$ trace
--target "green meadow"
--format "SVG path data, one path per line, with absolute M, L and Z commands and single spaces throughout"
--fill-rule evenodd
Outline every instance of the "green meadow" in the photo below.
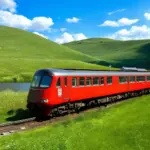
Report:
M 0 149 L 5 150 L 28 150 L 26 149 L 35 150 L 46 150 L 44 149 L 53 150 L 80 150 L 78 149 L 87 150 L 96 150 L 100 149 L 105 150 L 146 150 L 150 149 L 150 118 L 149 120 L 150 112 L 150 106 L 149 99 L 150 101 L 150 96 L 143 96 L 139 98 L 134 98 L 127 101 L 124 101 L 112 107 L 107 108 L 102 110 L 97 110 L 89 112 L 78 114 L 80 115 L 76 119 L 72 119 L 72 116 L 68 117 L 66 121 L 54 123 L 47 126 L 18 133 L 13 134 L 9 136 L 0 137 Z
M 46 59 L 28 59 L 24 58 L 26 59 L 10 59 L 9 61 L 5 59 L 1 59 L 0 62 L 4 62 L 2 63 L 0 64 L 0 68 L 2 68 L 0 72 L 0 82 L 26 82 L 31 81 L 35 71 L 39 70 L 37 69 L 50 68 L 75 68 L 77 67 L 79 69 L 91 69 L 108 70 L 108 67 L 103 66 L 101 65 L 97 65 L 80 61 L 72 60 L 62 60 L 52 59 L 54 60 Z M 111 69 L 115 70 L 117 69 L 113 68 Z M 4 63 L 4 66 L 3 64 Z

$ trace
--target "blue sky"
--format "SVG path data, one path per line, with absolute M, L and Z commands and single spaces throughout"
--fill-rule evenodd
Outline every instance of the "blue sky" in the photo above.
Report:
M 95 0 L 90 1 L 84 0 L 77 0 L 73 1 L 69 0 L 44 0 L 40 1 L 36 0 L 0 0 L 0 25 L 4 25 L 23 29 L 45 37 L 58 43 L 62 43 L 69 42 L 75 40 L 79 40 L 87 38 L 98 37 L 105 37 L 122 40 L 142 39 L 146 39 L 150 38 L 150 1 L 148 0 L 111 0 L 103 0 L 105 1 Z

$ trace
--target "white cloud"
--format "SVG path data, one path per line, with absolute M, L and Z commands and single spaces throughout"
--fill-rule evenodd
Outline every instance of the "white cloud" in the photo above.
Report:
M 31 21 L 31 25 L 30 29 L 37 30 L 42 30 L 40 31 L 48 30 L 50 29 L 48 28 L 54 24 L 52 19 L 51 18 L 41 17 L 36 17 L 32 19 L 34 20 Z
M 114 33 L 113 35 L 107 36 L 109 38 L 121 40 L 130 40 L 145 39 L 150 39 L 150 28 L 145 25 L 141 26 L 132 26 L 129 30 L 125 29 L 120 30 Z
M 69 23 L 77 23 L 81 20 L 78 18 L 74 17 L 72 18 L 68 18 L 65 20 Z
M 75 40 L 77 41 L 80 40 L 87 39 L 87 37 L 82 33 L 78 33 L 73 35 Z
M 99 26 L 104 26 L 117 27 L 131 25 L 136 23 L 140 20 L 138 19 L 133 19 L 123 18 L 117 21 L 113 21 L 107 20 L 102 24 Z
M 0 10 L 0 25 L 4 25 L 12 27 L 15 27 L 28 30 L 39 31 L 49 30 L 52 25 L 54 24 L 51 18 L 41 17 L 36 17 L 31 20 L 26 17 L 22 15 L 14 14 L 10 12 L 6 11 Z
M 150 20 L 150 13 L 145 13 L 144 16 L 147 20 Z
M 0 0 L 0 9 L 3 10 L 9 10 L 11 12 L 16 12 L 16 7 L 17 5 L 15 1 L 13 0 Z
M 60 44 L 64 43 L 73 42 L 71 41 L 76 41 L 86 39 L 88 38 L 82 33 L 72 34 L 66 32 L 62 34 L 61 37 L 58 38 L 54 41 Z
M 131 20 L 127 18 L 123 18 L 119 20 L 118 19 L 118 24 L 121 26 L 131 25 L 136 23 L 140 20 L 138 19 L 131 19 Z
M 125 11 L 127 9 L 119 9 L 115 11 L 113 11 L 108 13 L 108 15 L 112 15 L 116 13 Z
M 66 28 L 61 28 L 60 31 L 63 32 L 67 30 Z
M 0 10 L 0 25 L 5 25 L 7 26 L 20 28 L 24 29 L 28 29 L 31 25 L 31 23 L 32 21 L 24 16 L 15 14 L 12 14 L 11 12 Z
M 44 38 L 48 39 L 48 37 L 38 32 L 32 32 L 35 34 Z
M 102 24 L 99 26 L 108 26 L 115 27 L 119 27 L 119 26 L 118 22 L 108 20 L 106 21 Z
M 55 40 L 56 42 L 60 44 L 74 41 L 73 36 L 70 34 L 66 32 L 64 33 L 63 34 L 63 35 Z

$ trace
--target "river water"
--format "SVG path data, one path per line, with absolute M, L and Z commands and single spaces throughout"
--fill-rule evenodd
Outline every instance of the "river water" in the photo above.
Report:
M 28 92 L 28 91 L 30 87 L 30 83 L 0 83 L 0 92 L 5 90 L 9 90 L 16 91 L 16 92 L 19 91 Z

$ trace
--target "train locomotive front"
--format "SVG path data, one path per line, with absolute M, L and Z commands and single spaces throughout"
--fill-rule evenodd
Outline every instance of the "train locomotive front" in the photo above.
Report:
M 52 87 L 55 79 L 51 73 L 46 70 L 38 70 L 34 75 L 33 79 L 31 83 L 27 99 L 27 107 L 30 111 L 31 112 L 36 115 L 41 115 L 48 116 L 46 115 L 50 114 L 51 108 L 53 107 L 51 103 L 51 99 L 53 99 L 54 92 Z

